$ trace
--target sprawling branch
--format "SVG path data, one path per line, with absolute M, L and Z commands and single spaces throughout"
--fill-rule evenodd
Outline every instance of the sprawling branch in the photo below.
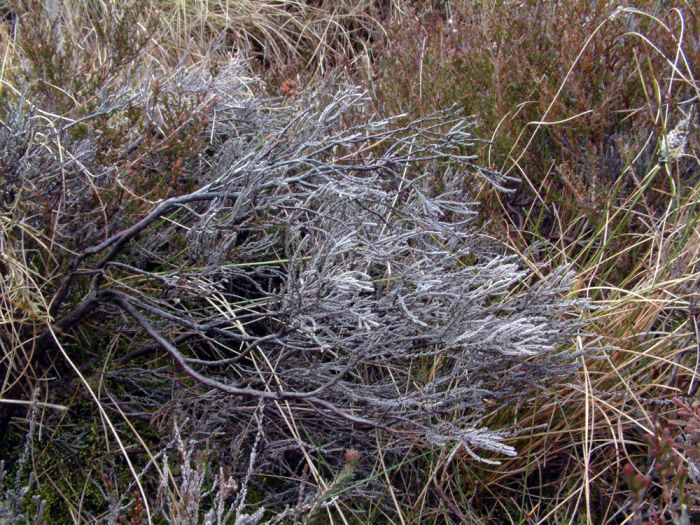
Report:
M 224 383 L 203 375 L 192 368 L 182 354 L 172 344 L 153 328 L 149 322 L 126 300 L 122 298 L 116 298 L 115 302 L 131 315 L 152 339 L 171 356 L 182 371 L 199 383 L 231 395 L 256 398 L 272 401 L 303 400 L 314 406 L 328 410 L 334 414 L 353 423 L 373 427 L 382 427 L 383 425 L 353 415 L 341 410 L 333 404 L 318 398 L 319 395 L 323 395 L 325 387 L 320 387 L 311 392 L 305 393 L 287 392 L 279 390 L 275 392 L 271 391 L 260 391 L 247 388 L 240 388 L 234 385 Z

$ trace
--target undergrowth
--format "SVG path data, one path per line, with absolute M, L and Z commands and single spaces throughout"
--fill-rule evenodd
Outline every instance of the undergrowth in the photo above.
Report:
M 2 383 L 0 410 L 5 475 L 0 510 L 16 522 L 135 523 L 499 523 L 686 524 L 700 517 L 700 420 L 697 400 L 700 354 L 698 116 L 699 10 L 692 2 L 478 2 L 302 2 L 28 1 L 1 4 L 2 210 L 0 229 Z M 204 188 L 237 198 L 227 201 L 177 201 Z M 463 284 L 489 275 L 480 292 Z M 372 100 L 347 87 L 349 82 L 364 85 Z

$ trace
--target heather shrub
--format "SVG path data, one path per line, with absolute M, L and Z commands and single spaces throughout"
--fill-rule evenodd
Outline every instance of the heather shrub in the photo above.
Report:
M 571 280 L 566 268 L 534 274 L 510 251 L 477 230 L 474 194 L 485 187 L 505 192 L 515 179 L 477 166 L 472 120 L 451 109 L 413 117 L 378 118 L 363 91 L 339 82 L 301 91 L 284 100 L 267 97 L 240 57 L 205 62 L 187 55 L 171 68 L 153 58 L 147 38 L 125 39 L 119 29 L 134 14 L 126 9 L 111 18 L 112 28 L 85 34 L 39 9 L 16 23 L 0 107 L 0 155 L 2 195 L 1 326 L 3 398 L 22 400 L 38 385 L 44 405 L 36 483 L 55 519 L 140 522 L 157 515 L 169 522 L 257 522 L 267 517 L 337 512 L 373 499 L 391 517 L 397 498 L 411 497 L 409 486 L 395 486 L 374 474 L 386 462 L 400 471 L 405 455 L 435 451 L 490 464 L 518 453 L 503 440 L 519 426 L 486 427 L 482 419 L 493 407 L 514 404 L 549 382 L 570 377 L 578 354 L 559 350 L 577 330 L 575 302 L 566 296 Z M 21 431 L 19 404 L 4 404 L 0 423 L 12 432 Z M 31 18 L 50 29 L 38 51 L 26 42 Z M 115 50 L 106 73 L 98 50 Z
M 389 23 L 383 45 L 373 48 L 377 58 L 370 73 L 373 96 L 381 108 L 418 115 L 455 104 L 477 118 L 476 132 L 494 142 L 480 148 L 480 162 L 509 174 L 518 174 L 524 183 L 514 192 L 493 198 L 484 196 L 496 236 L 508 229 L 522 246 L 533 242 L 562 243 L 573 251 L 595 235 L 607 220 L 604 211 L 618 205 L 633 195 L 642 175 L 655 165 L 663 137 L 689 114 L 698 94 L 693 73 L 700 51 L 696 6 L 686 2 L 659 3 L 641 1 L 626 9 L 603 0 L 590 2 L 452 2 L 440 9 L 420 1 L 405 15 Z M 681 181 L 691 181 L 694 163 L 686 157 L 680 160 Z M 667 178 L 657 177 L 649 187 L 661 193 L 672 191 Z M 617 223 L 615 227 L 636 232 L 644 229 L 643 224 Z M 656 213 L 663 213 L 664 199 L 646 199 Z M 632 261 L 627 259 L 625 268 L 614 278 L 622 278 Z M 697 126 L 688 130 L 697 141 Z M 583 262 L 591 261 L 590 252 L 584 255 Z

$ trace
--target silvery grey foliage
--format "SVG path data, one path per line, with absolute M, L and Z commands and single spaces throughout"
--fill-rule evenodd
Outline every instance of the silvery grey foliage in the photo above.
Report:
M 272 519 L 263 521 L 266 509 L 261 506 L 246 513 L 245 505 L 251 476 L 254 472 L 253 467 L 263 431 L 261 425 L 262 421 L 258 421 L 257 435 L 250 454 L 249 467 L 245 476 L 239 485 L 233 477 L 224 475 L 222 467 L 216 476 L 208 475 L 201 461 L 197 461 L 194 457 L 199 450 L 197 440 L 184 440 L 175 422 L 172 443 L 164 450 L 162 468 L 163 472 L 156 502 L 155 512 L 168 523 L 183 525 L 197 525 L 201 523 L 205 525 L 223 525 L 231 523 L 235 525 L 251 525 L 279 523 L 291 514 L 290 510 L 277 513 Z M 172 459 L 176 465 L 176 472 L 172 471 L 170 465 Z M 173 491 L 171 484 L 174 479 L 177 484 Z M 178 497 L 171 497 L 172 492 L 176 493 Z
M 156 385 L 168 373 L 132 364 L 142 355 L 165 354 L 175 370 L 189 378 L 190 390 L 175 383 L 152 396 L 171 395 L 159 417 L 173 408 L 190 414 L 192 436 L 214 440 L 235 439 L 240 462 L 228 466 L 239 480 L 252 471 L 300 476 L 304 454 L 321 455 L 331 465 L 342 466 L 344 451 L 351 447 L 371 458 L 381 435 L 390 455 L 416 447 L 460 446 L 477 461 L 485 451 L 500 457 L 516 454 L 499 433 L 484 428 L 479 419 L 488 408 L 529 395 L 545 381 L 570 373 L 573 357 L 557 351 L 576 326 L 567 316 L 568 275 L 560 271 L 537 281 L 510 255 L 477 231 L 473 190 L 487 184 L 506 192 L 510 179 L 476 166 L 469 120 L 451 109 L 414 121 L 402 116 L 381 120 L 368 112 L 365 94 L 356 88 L 321 89 L 287 102 L 256 96 L 237 62 L 215 74 L 199 68 L 184 68 L 157 86 L 146 71 L 139 80 L 105 93 L 95 114 L 108 115 L 141 107 L 155 133 L 169 134 L 163 100 L 170 98 L 207 117 L 203 151 L 185 161 L 176 190 L 137 216 L 128 216 L 128 201 L 102 218 L 95 211 L 94 188 L 124 187 L 123 166 L 133 163 L 144 138 L 135 133 L 130 147 L 108 161 L 98 153 L 98 136 L 75 137 L 69 122 L 48 133 L 38 117 L 31 132 L 23 131 L 23 119 L 7 120 L 0 133 L 0 145 L 14 144 L 21 135 L 25 142 L 13 178 L 57 206 L 51 218 L 53 239 L 69 256 L 48 300 L 61 341 L 70 349 L 70 331 L 89 319 L 125 336 L 120 358 L 122 367 L 107 374 L 121 386 L 109 403 L 136 414 L 153 414 L 154 408 L 140 384 Z M 38 229 L 44 227 L 37 203 L 29 203 L 23 208 Z M 266 429 L 257 446 L 251 430 L 255 417 L 265 417 Z M 296 493 L 293 487 L 269 496 L 270 501 L 289 503 Z M 50 332 L 38 336 L 39 356 L 54 344 Z M 153 177 L 166 176 L 167 166 L 153 164 Z M 197 493 L 203 482 L 194 473 L 188 478 Z M 158 381 L 142 380 L 144 374 L 156 374 Z M 17 149 L 6 147 L 5 154 L 17 156 Z
M 4 525 L 41 525 L 46 523 L 43 517 L 46 503 L 40 496 L 32 495 L 35 480 L 33 473 L 29 470 L 30 450 L 35 434 L 36 412 L 36 405 L 32 404 L 30 415 L 30 425 L 29 430 L 25 436 L 23 449 L 15 467 L 15 475 L 12 485 L 6 481 L 7 473 L 4 459 L 0 461 L 0 523 Z M 32 401 L 36 402 L 36 390 Z
M 44 512 L 45 502 L 40 498 L 36 496 L 30 496 L 33 482 L 31 475 L 27 484 L 19 484 L 17 479 L 14 487 L 4 487 L 5 478 L 6 474 L 4 462 L 0 460 L 0 488 L 2 491 L 0 494 L 0 523 L 10 525 L 20 525 L 18 524 L 30 525 L 41 524 L 45 523 L 42 517 Z M 34 507 L 34 511 L 30 510 L 30 506 Z

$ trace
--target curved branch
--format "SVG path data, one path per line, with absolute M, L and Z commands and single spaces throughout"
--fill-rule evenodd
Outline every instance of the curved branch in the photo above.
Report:
M 199 383 L 209 387 L 232 395 L 256 398 L 273 401 L 302 400 L 317 408 L 323 408 L 351 422 L 369 427 L 384 428 L 381 424 L 347 413 L 329 402 L 316 397 L 318 389 L 311 393 L 301 393 L 287 392 L 280 390 L 276 392 L 263 391 L 226 384 L 204 375 L 193 369 L 188 363 L 185 357 L 147 321 L 147 319 L 122 297 L 115 297 L 113 301 L 129 314 L 146 332 L 151 338 L 170 354 L 182 371 L 187 375 Z
M 237 192 L 216 192 L 199 190 L 199 191 L 182 196 L 170 198 L 160 203 L 146 216 L 128 228 L 117 233 L 97 244 L 84 250 L 72 262 L 63 281 L 54 295 L 49 308 L 50 316 L 56 316 L 67 296 L 80 264 L 88 257 L 99 253 L 111 247 L 110 252 L 101 259 L 95 266 L 95 270 L 102 270 L 118 253 L 121 248 L 130 240 L 138 235 L 152 223 L 179 206 L 192 202 L 212 200 L 221 198 L 226 199 L 236 198 L 241 194 Z M 100 274 L 95 279 L 92 288 L 95 291 L 100 281 Z

